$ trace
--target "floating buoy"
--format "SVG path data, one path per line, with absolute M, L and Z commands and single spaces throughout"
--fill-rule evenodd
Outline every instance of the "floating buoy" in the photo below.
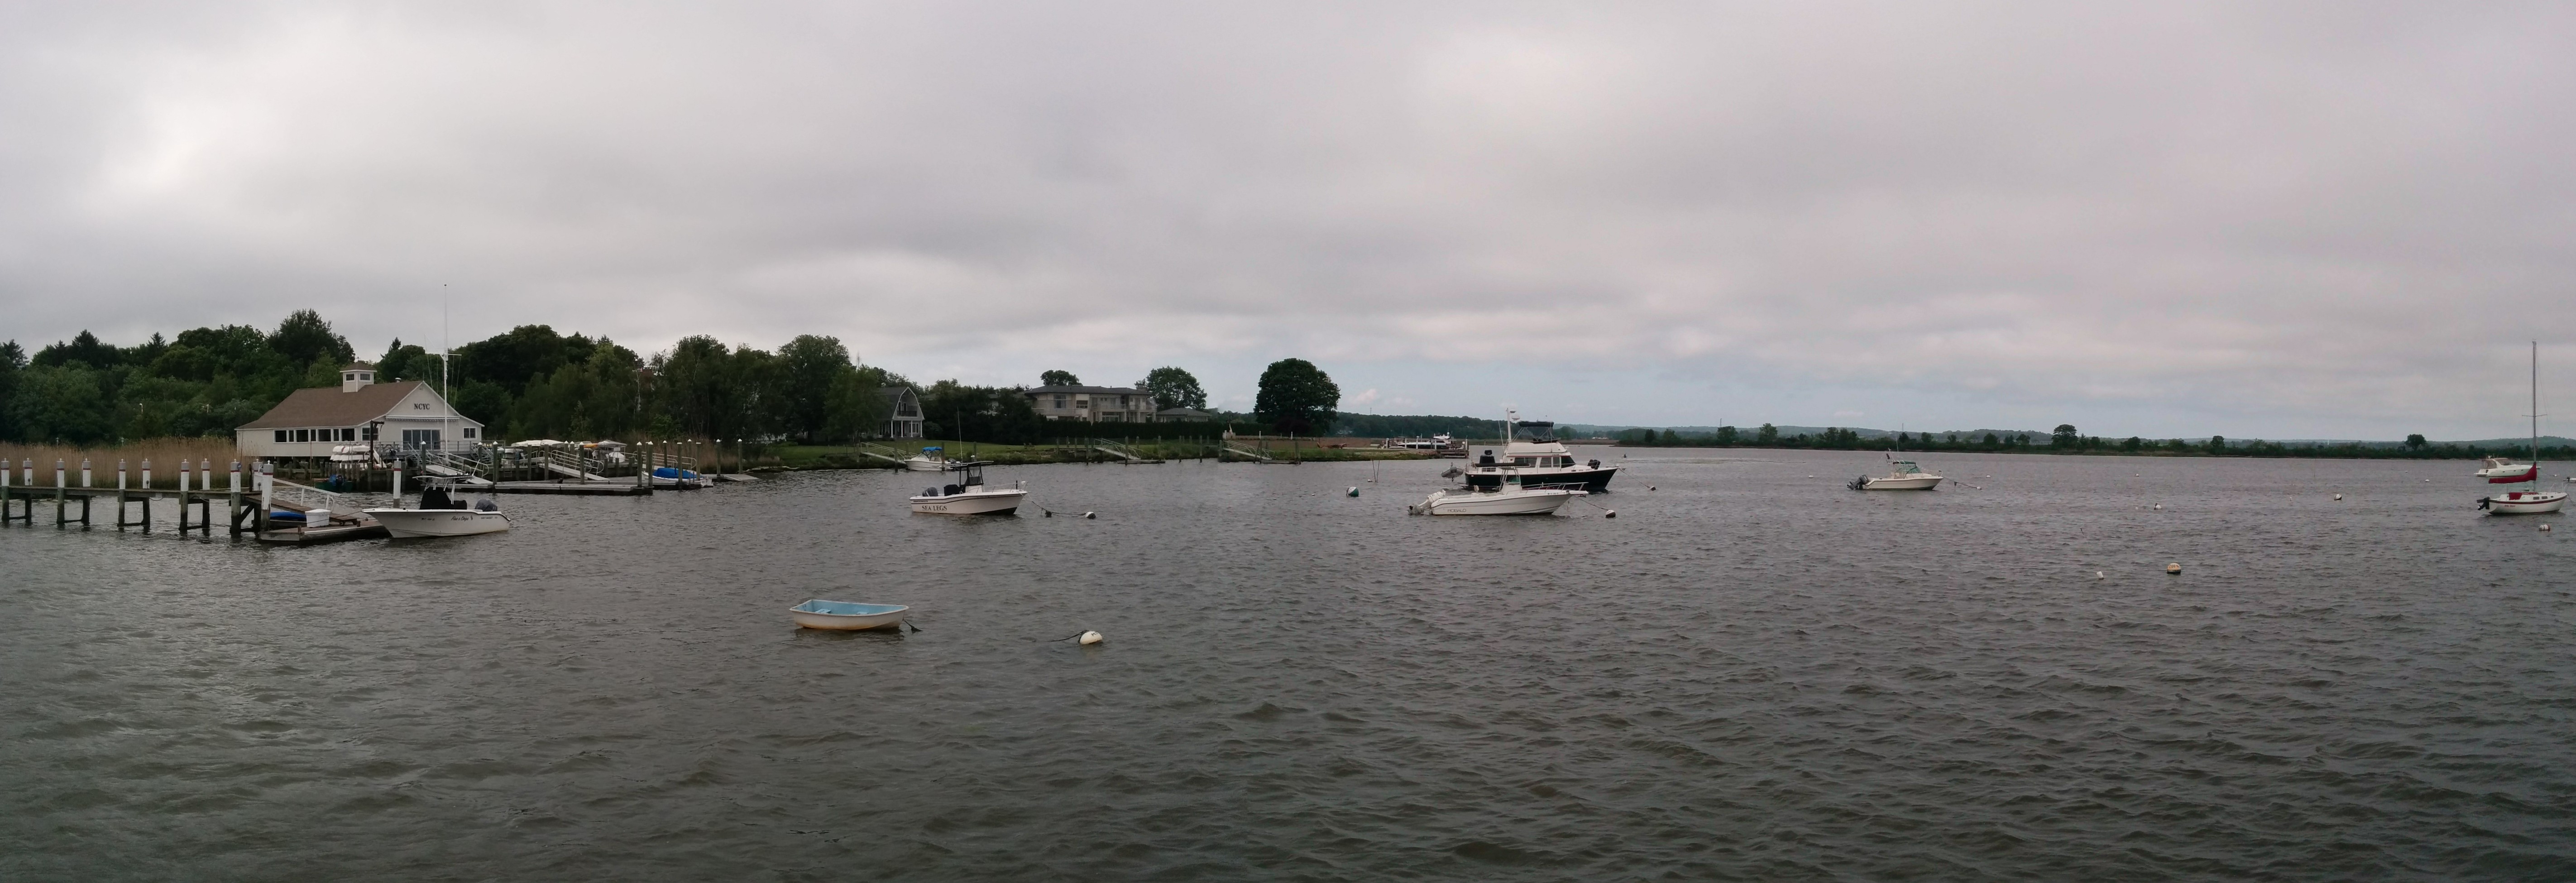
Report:
M 2151 509 L 2156 510 L 2161 510 L 2162 507 L 2160 503 L 2151 506 Z
M 2179 575 L 2182 571 L 2182 566 L 2178 563 L 2169 563 L 2166 569 L 2167 574 Z
M 1616 510 L 1605 510 L 1604 515 L 1605 518 L 1616 518 L 1617 514 Z M 2546 530 L 2548 526 L 2544 525 L 2542 529 Z
M 1079 636 L 1078 643 L 1081 645 L 1087 646 L 1101 643 L 1105 640 L 1101 634 L 1095 631 L 1086 631 Z
M 2339 493 L 2333 495 L 2333 500 L 2339 501 L 2343 499 L 2343 495 Z
M 1649 492 L 1657 490 L 1657 486 L 1649 485 Z
M 1086 519 L 1096 519 L 1096 513 L 1086 511 L 1082 517 Z
M 2106 574 L 2102 571 L 2097 571 L 2096 576 L 2098 580 L 2106 580 L 2107 578 Z
M 1347 496 L 1352 497 L 1359 497 L 1359 488 L 1353 486 L 1348 488 L 1347 492 Z
M 2543 532 L 2550 532 L 2552 528 L 2550 524 L 2543 523 L 2539 526 L 2539 530 Z

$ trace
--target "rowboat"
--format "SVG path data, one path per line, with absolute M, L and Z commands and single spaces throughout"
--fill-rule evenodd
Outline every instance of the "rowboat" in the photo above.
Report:
M 789 609 L 793 621 L 801 627 L 825 630 L 863 630 L 896 627 L 901 625 L 909 606 L 858 603 L 815 599 L 806 601 Z

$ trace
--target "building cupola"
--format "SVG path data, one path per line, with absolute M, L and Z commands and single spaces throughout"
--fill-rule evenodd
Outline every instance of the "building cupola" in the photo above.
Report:
M 374 383 L 375 366 L 365 362 L 357 362 L 344 366 L 341 370 L 341 392 L 353 392 Z

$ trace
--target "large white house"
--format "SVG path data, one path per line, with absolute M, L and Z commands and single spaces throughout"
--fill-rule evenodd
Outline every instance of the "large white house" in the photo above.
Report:
M 258 419 L 236 428 L 238 445 L 243 454 L 258 458 L 329 457 L 337 445 L 365 444 L 370 447 L 457 448 L 481 442 L 483 424 L 457 413 L 427 382 L 410 381 L 376 384 L 374 365 L 362 362 L 343 367 L 339 388 L 298 389 Z
M 1043 417 L 1054 420 L 1109 421 L 1148 423 L 1155 422 L 1156 407 L 1151 394 L 1140 388 L 1125 388 L 1060 385 L 1032 387 L 1024 390 L 1036 412 Z

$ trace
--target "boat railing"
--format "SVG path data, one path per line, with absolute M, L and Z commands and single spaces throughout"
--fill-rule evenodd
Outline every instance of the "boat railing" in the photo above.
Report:
M 288 503 L 301 510 L 326 509 L 336 513 L 355 511 L 355 507 L 343 505 L 344 495 L 269 476 L 266 480 L 268 484 L 268 492 L 272 501 Z

